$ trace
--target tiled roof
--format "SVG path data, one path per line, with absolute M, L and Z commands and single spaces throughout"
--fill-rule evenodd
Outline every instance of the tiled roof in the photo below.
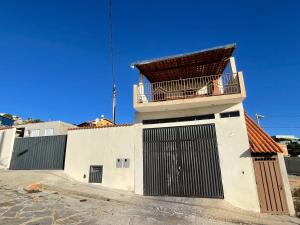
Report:
M 248 135 L 250 144 L 251 152 L 256 153 L 283 153 L 282 149 L 280 147 L 264 130 L 260 127 L 246 114 L 245 113 L 245 117 Z
M 141 62 L 137 62 L 132 64 L 133 67 L 137 67 L 142 74 L 146 76 L 151 83 L 156 82 L 160 82 L 170 80 L 175 80 L 182 79 L 205 76 L 218 75 L 222 74 L 227 64 L 235 49 L 235 44 L 228 44 L 230 45 L 221 46 L 189 53 L 166 57 L 150 60 L 146 60 Z
M 132 124 L 120 124 L 116 125 L 110 125 L 106 126 L 94 127 L 81 127 L 69 128 L 68 131 L 78 130 L 89 129 L 96 129 L 107 128 L 122 127 L 132 126 Z

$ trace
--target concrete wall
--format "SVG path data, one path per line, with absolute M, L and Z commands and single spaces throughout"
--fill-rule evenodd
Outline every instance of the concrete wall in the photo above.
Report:
M 296 175 L 300 176 L 300 157 L 284 157 L 285 164 L 287 172 L 290 175 Z M 284 154 L 283 152 L 283 156 L 285 156 Z
M 293 216 L 295 215 L 295 211 L 293 201 L 291 190 L 290 188 L 288 176 L 283 154 L 280 154 L 279 152 L 278 156 L 279 166 L 283 182 L 283 186 L 285 193 L 286 196 L 289 213 L 292 217 Z
M 87 183 L 89 179 L 89 171 L 91 165 L 103 165 L 103 172 L 102 185 L 108 187 L 132 191 L 134 190 L 134 126 L 129 126 L 125 127 L 98 128 L 90 129 L 86 129 L 72 130 L 68 132 L 68 136 L 66 152 L 65 167 L 65 172 L 74 179 Z M 116 160 L 119 158 L 130 158 L 130 168 L 116 168 Z M 83 178 L 85 174 L 87 178 Z
M 17 125 L 16 128 L 25 128 L 25 136 L 27 133 L 27 131 L 34 130 L 40 130 L 39 132 L 39 136 L 45 136 L 45 130 L 48 129 L 54 129 L 54 131 L 53 135 L 63 135 L 67 134 L 69 128 L 73 128 L 77 126 L 60 121 L 51 121 L 49 122 L 33 123 L 21 125 Z
M 234 105 L 222 105 L 188 110 L 159 112 L 143 113 L 136 113 L 135 145 L 135 192 L 139 194 L 143 194 L 143 157 L 142 128 L 158 127 L 164 127 L 188 125 L 195 125 L 211 123 L 215 123 L 217 137 L 221 171 L 224 191 L 224 198 L 233 205 L 243 209 L 259 212 L 260 210 L 253 165 L 249 149 L 249 142 L 246 127 L 243 106 L 241 103 Z M 207 120 L 183 122 L 146 125 L 142 125 L 142 120 L 149 119 L 154 119 L 178 117 L 197 115 L 211 114 L 214 113 L 216 118 L 212 120 Z M 220 112 L 240 110 L 240 117 L 222 118 L 218 117 Z
M 8 169 L 10 165 L 11 158 L 13 150 L 13 148 L 15 137 L 16 129 L 14 128 L 10 128 L 8 129 L 1 129 L 0 132 L 0 168 L 4 169 Z

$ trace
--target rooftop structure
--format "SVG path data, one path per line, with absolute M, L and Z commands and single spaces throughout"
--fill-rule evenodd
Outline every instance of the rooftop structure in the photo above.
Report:
M 190 53 L 137 62 L 132 64 L 132 68 L 137 67 L 139 71 L 139 84 L 134 87 L 134 107 L 137 112 L 150 112 L 204 107 L 219 104 L 223 104 L 240 103 L 245 99 L 246 95 L 242 73 L 237 71 L 235 60 L 232 56 L 235 48 L 235 44 L 228 45 L 202 50 Z M 227 67 L 229 67 L 230 72 L 226 72 Z

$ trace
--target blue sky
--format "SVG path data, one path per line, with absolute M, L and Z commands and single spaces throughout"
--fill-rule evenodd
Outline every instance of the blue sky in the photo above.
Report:
M 235 53 L 238 69 L 244 72 L 248 97 L 245 101 L 245 108 L 251 116 L 257 111 L 267 117 L 261 122 L 270 134 L 295 134 L 300 136 L 300 94 L 299 90 L 300 78 L 300 25 L 300 1 L 166 1 L 119 1 L 113 0 L 113 28 L 118 96 L 117 123 L 133 123 L 134 113 L 132 106 L 132 85 L 137 82 L 137 71 L 130 68 L 130 64 L 134 61 L 193 51 L 230 43 L 238 43 Z M 110 57 L 108 35 L 108 1 L 51 0 L 35 1 L 11 0 L 0 2 L 0 69 L 1 79 L 0 84 L 1 106 L 0 111 L 16 114 L 26 118 L 31 117 L 46 120 L 60 120 L 75 123 L 93 119 L 102 114 L 111 118 L 111 86 Z

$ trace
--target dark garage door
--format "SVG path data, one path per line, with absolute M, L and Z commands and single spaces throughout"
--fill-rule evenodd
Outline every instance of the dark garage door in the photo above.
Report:
M 57 136 L 32 137 L 28 138 L 16 138 L 15 140 L 13 152 L 10 167 L 10 169 L 15 170 L 37 170 L 48 169 L 59 170 L 64 169 L 64 164 L 67 135 L 59 135 Z
M 143 163 L 144 195 L 157 195 L 180 196 L 205 197 L 212 198 L 223 198 L 223 191 L 219 161 L 215 128 L 214 124 L 201 125 L 178 127 L 157 128 L 143 129 Z

